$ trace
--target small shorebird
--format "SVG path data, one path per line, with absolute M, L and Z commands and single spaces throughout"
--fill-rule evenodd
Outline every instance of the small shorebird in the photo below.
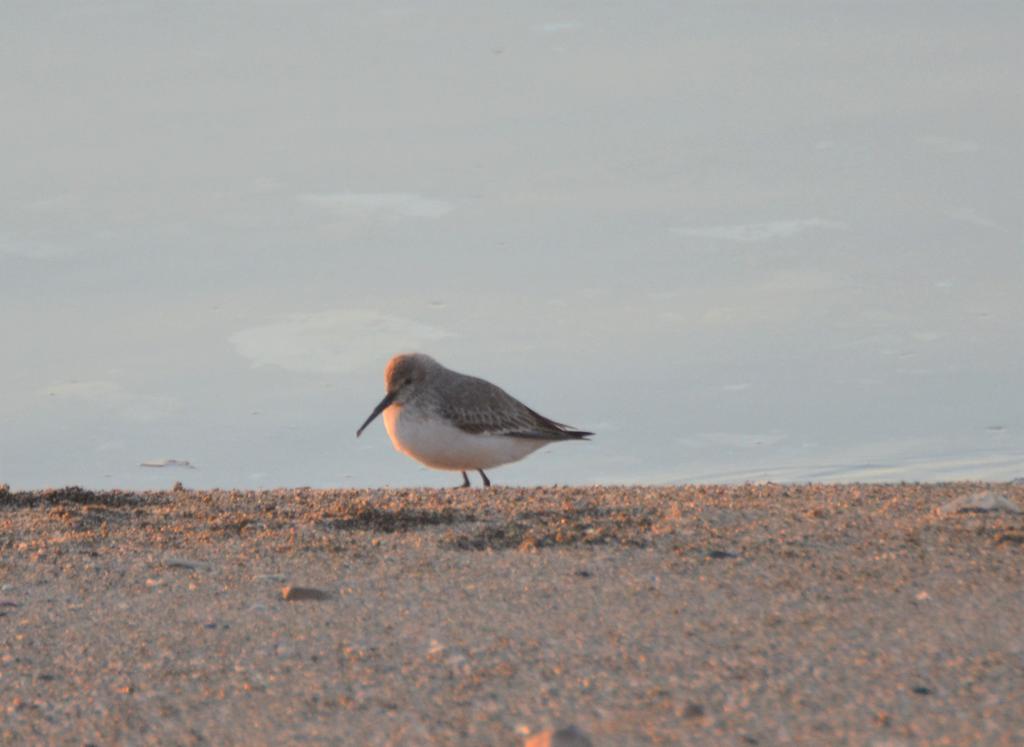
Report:
M 390 360 L 385 371 L 386 395 L 356 433 L 357 437 L 382 412 L 386 429 L 396 449 L 430 467 L 443 470 L 460 471 L 463 477 L 462 488 L 470 485 L 466 470 L 478 470 L 486 487 L 491 482 L 483 470 L 519 460 L 551 442 L 584 439 L 594 434 L 558 423 L 538 414 L 496 386 L 484 380 L 452 371 L 424 353 L 398 354 Z

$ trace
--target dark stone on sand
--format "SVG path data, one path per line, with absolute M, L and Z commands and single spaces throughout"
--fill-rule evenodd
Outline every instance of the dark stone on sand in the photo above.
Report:
M 211 564 L 204 561 L 192 560 L 184 558 L 171 557 L 164 560 L 164 565 L 170 568 L 179 568 L 189 570 L 203 570 L 207 571 L 212 568 Z
M 705 714 L 705 709 L 700 703 L 690 702 L 687 705 L 683 713 L 683 719 L 691 719 L 702 718 Z
M 287 586 L 282 589 L 282 598 L 286 601 L 322 601 L 332 598 L 331 594 L 323 590 L 310 587 Z
M 527 740 L 524 747 L 593 747 L 593 743 L 585 733 L 573 724 L 556 730 L 548 730 L 537 734 Z
M 721 550 L 712 550 L 707 553 L 707 557 L 710 559 L 730 559 L 739 557 L 739 554 L 733 552 Z

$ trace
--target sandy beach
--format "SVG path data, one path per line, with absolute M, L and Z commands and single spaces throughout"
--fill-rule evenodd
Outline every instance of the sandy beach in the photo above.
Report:
M 575 724 L 597 745 L 1024 744 L 1024 515 L 1010 511 L 941 511 L 953 500 L 987 491 L 1024 508 L 1024 484 L 883 484 L 449 489 L 95 492 L 77 489 L 0 493 L 0 740 L 5 744 L 159 744 L 518 745 L 544 729 Z

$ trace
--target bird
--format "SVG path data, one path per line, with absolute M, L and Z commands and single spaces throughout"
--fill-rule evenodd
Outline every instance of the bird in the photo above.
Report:
M 544 417 L 488 381 L 448 369 L 430 356 L 422 353 L 402 353 L 391 358 L 385 369 L 385 395 L 356 433 L 357 439 L 377 416 L 383 414 L 385 428 L 396 450 L 434 469 L 462 472 L 462 487 L 470 487 L 467 471 L 478 471 L 486 488 L 492 484 L 484 470 L 517 461 L 552 442 L 586 440 L 595 433 L 576 429 Z

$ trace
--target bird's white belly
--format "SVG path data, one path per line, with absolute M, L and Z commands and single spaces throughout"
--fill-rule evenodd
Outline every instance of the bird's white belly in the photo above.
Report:
M 384 411 L 383 416 L 385 427 L 396 449 L 430 467 L 445 470 L 455 470 L 486 469 L 519 460 L 545 445 L 546 441 L 497 435 L 473 434 L 465 432 L 443 420 L 422 416 L 418 413 L 393 405 Z

